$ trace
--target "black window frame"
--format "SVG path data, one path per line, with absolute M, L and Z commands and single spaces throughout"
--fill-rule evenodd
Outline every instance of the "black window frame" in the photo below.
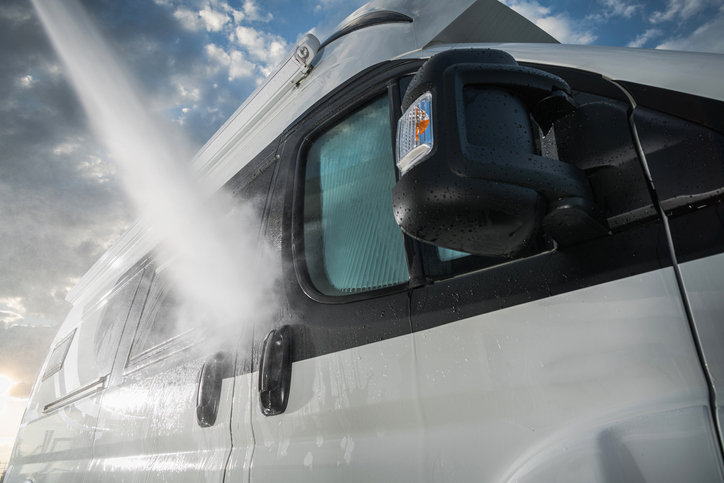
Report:
M 308 270 L 304 248 L 304 190 L 308 150 L 315 141 L 335 125 L 379 96 L 386 94 L 388 98 L 392 149 L 392 167 L 396 181 L 400 178 L 395 162 L 397 121 L 401 115 L 400 79 L 415 73 L 425 61 L 417 59 L 412 61 L 390 61 L 376 65 L 361 72 L 318 102 L 297 120 L 284 135 L 285 140 L 300 131 L 304 130 L 299 143 L 293 147 L 294 164 L 291 227 L 292 255 L 295 274 L 302 291 L 314 301 L 327 304 L 345 304 L 407 291 L 421 284 L 419 280 L 423 279 L 419 250 L 414 249 L 416 242 L 400 230 L 407 260 L 408 280 L 402 284 L 361 292 L 339 295 L 329 295 L 323 293 L 315 287 Z M 392 201 L 390 197 L 390 210 L 392 210 Z

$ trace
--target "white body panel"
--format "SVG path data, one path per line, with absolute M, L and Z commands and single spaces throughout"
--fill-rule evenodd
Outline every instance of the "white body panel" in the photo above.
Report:
M 640 481 L 723 481 L 709 410 L 708 392 L 671 269 L 665 269 L 474 317 L 402 337 L 295 363 L 289 406 L 284 414 L 266 419 L 256 406 L 252 413 L 256 444 L 251 481 L 451 481 L 525 482 L 592 481 L 616 482 L 637 474 Z
M 173 367 L 152 367 L 127 378 L 122 385 L 107 389 L 102 400 L 103 410 L 100 416 L 93 454 L 94 460 L 84 481 L 123 482 L 155 482 L 159 481 L 188 482 L 221 482 L 231 446 L 230 432 L 231 397 L 234 379 L 226 379 L 223 384 L 217 424 L 210 428 L 202 428 L 197 424 L 195 407 L 198 376 L 205 359 L 199 358 Z
M 47 369 L 50 357 L 49 353 L 27 405 L 12 458 L 29 457 L 29 463 L 12 468 L 18 478 L 39 474 L 46 474 L 47 480 L 52 482 L 77 481 L 78 475 L 87 471 L 92 459 L 93 440 L 98 421 L 102 383 L 98 384 L 99 378 L 106 375 L 109 368 L 106 360 L 100 360 L 94 349 L 93 339 L 102 313 L 103 301 L 93 300 L 87 306 L 74 306 L 56 337 L 56 342 L 75 332 L 60 370 L 43 381 L 43 375 Z M 80 393 L 75 397 L 67 397 L 75 393 Z
M 289 404 L 284 414 L 267 418 L 260 412 L 258 395 L 254 394 L 251 414 L 256 443 L 251 474 L 253 482 L 293 481 L 424 481 L 422 450 L 424 423 L 418 407 L 413 340 L 408 335 L 295 363 L 293 367 Z M 258 373 L 254 373 L 254 380 L 258 380 Z
M 718 54 L 597 46 L 571 45 L 490 43 L 488 44 L 448 44 L 430 47 L 418 52 L 408 53 L 400 58 L 427 58 L 440 52 L 455 48 L 469 48 L 473 47 L 498 49 L 508 52 L 519 62 L 530 62 L 574 68 L 597 73 L 616 80 L 633 82 L 724 101 L 724 85 L 719 81 L 724 75 L 724 55 Z
M 720 426 L 724 416 L 724 368 L 724 254 L 717 255 L 681 264 L 681 272 L 697 329 L 700 334 L 705 361 L 716 393 L 717 409 Z
M 234 387 L 233 398 L 231 420 L 231 433 L 233 437 L 233 447 L 226 466 L 225 481 L 244 483 L 249 483 L 249 474 L 255 449 L 255 436 L 251 427 L 252 411 L 252 400 L 256 394 L 256 387 L 257 378 L 255 374 L 246 374 L 234 378 Z
M 664 269 L 468 319 L 415 335 L 422 407 L 426 424 L 425 475 L 438 475 L 429 480 L 440 481 L 623 481 L 632 475 L 640 475 L 639 481 L 722 481 L 708 409 L 708 391 L 680 300 L 672 269 Z

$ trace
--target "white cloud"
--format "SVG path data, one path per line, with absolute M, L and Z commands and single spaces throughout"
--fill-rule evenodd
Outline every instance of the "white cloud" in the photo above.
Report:
M 181 25 L 188 30 L 196 31 L 200 30 L 204 27 L 204 23 L 197 13 L 193 11 L 186 8 L 181 7 L 176 10 L 173 15 L 176 19 L 180 21 Z
M 534 23 L 538 26 L 558 40 L 563 43 L 570 44 L 590 44 L 598 38 L 592 32 L 580 31 L 573 27 L 572 22 L 564 16 L 558 15 L 556 16 L 549 16 L 539 19 Z
M 198 16 L 203 20 L 207 31 L 214 32 L 218 32 L 223 28 L 225 24 L 231 21 L 231 19 L 227 14 L 212 10 L 210 6 L 207 5 L 204 9 L 198 12 Z
M 229 81 L 240 78 L 246 78 L 253 77 L 257 66 L 246 59 L 243 53 L 237 50 L 233 50 L 227 53 L 224 49 L 214 44 L 206 44 L 205 50 L 208 57 L 217 64 L 228 69 L 229 75 Z
M 277 64 L 284 56 L 288 48 L 287 42 L 281 37 L 274 34 L 262 32 L 250 27 L 238 26 L 235 30 L 235 41 L 242 47 L 249 52 L 251 58 L 258 60 L 266 64 L 268 68 Z
M 659 37 L 664 33 L 661 30 L 653 28 L 647 30 L 643 33 L 639 35 L 633 40 L 629 42 L 628 47 L 637 48 L 641 48 L 647 43 L 654 38 Z
M 9 324 L 18 320 L 22 320 L 26 311 L 24 306 L 22 297 L 6 297 L 1 299 L 0 300 L 0 321 Z
M 53 153 L 57 156 L 70 154 L 77 150 L 80 146 L 80 142 L 66 142 L 60 144 L 53 149 Z
M 518 13 L 520 14 L 530 21 L 534 22 L 549 15 L 551 11 L 549 7 L 544 7 L 534 1 L 530 2 L 523 0 L 503 0 L 502 2 Z
M 656 11 L 649 20 L 653 23 L 658 23 L 663 21 L 682 20 L 686 20 L 710 5 L 721 5 L 723 0 L 668 0 L 666 8 L 662 11 Z
M 35 81 L 31 75 L 27 75 L 20 78 L 19 81 L 20 86 L 24 88 L 28 88 L 32 86 L 32 84 L 36 82 Z
M 79 173 L 82 177 L 90 181 L 94 181 L 98 183 L 107 183 L 116 175 L 115 163 L 105 161 L 97 156 L 90 155 L 78 162 L 77 166 L 76 166 Z
M 232 9 L 231 12 L 230 12 L 233 18 L 235 24 L 239 24 L 245 17 L 244 13 L 241 11 Z
M 183 7 L 178 8 L 173 14 L 175 18 L 179 20 L 182 26 L 188 30 L 197 31 L 204 29 L 210 32 L 217 32 L 222 30 L 225 25 L 231 21 L 231 18 L 225 13 L 213 9 L 207 4 L 203 9 L 197 12 Z M 226 10 L 232 11 L 234 10 L 224 4 Z
M 237 78 L 245 78 L 253 76 L 256 65 L 245 59 L 243 53 L 238 51 L 232 51 L 230 54 L 231 62 L 229 68 L 229 81 L 233 80 Z
M 240 9 L 235 9 L 225 2 L 215 1 L 207 2 L 201 10 L 197 11 L 184 7 L 178 7 L 173 14 L 185 29 L 193 31 L 198 31 L 204 29 L 210 32 L 220 32 L 228 25 L 239 25 L 243 21 L 258 21 L 269 22 L 274 18 L 270 12 L 263 13 L 258 5 L 252 0 L 245 0 Z M 167 2 L 162 4 L 169 5 Z
M 724 53 L 724 13 L 721 13 L 712 20 L 706 23 L 698 28 L 688 36 L 670 39 L 662 43 L 655 48 L 660 49 L 704 52 Z
M 19 320 L 23 320 L 23 316 L 15 312 L 9 311 L 0 310 L 0 322 L 5 323 L 7 326 Z
M 558 40 L 563 43 L 574 44 L 590 44 L 598 37 L 591 32 L 580 29 L 571 18 L 564 14 L 553 14 L 551 8 L 542 6 L 537 1 L 515 0 L 500 0 L 505 4 L 515 11 L 531 21 Z
M 268 22 L 272 20 L 273 18 L 272 14 L 268 12 L 265 16 L 259 10 L 259 8 L 253 0 L 245 0 L 243 7 L 244 14 L 248 20 L 255 21 L 261 21 Z
M 208 58 L 220 65 L 229 65 L 230 61 L 229 55 L 224 51 L 224 49 L 215 44 L 207 44 L 205 47 L 205 52 Z
M 632 3 L 626 0 L 600 0 L 606 8 L 604 15 L 605 19 L 615 16 L 620 16 L 628 19 L 632 17 L 637 11 L 642 9 L 643 5 L 636 3 Z

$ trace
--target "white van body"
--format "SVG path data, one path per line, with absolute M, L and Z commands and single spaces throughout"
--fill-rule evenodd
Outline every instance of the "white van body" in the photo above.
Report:
M 254 329 L 215 359 L 198 345 L 199 331 L 177 334 L 154 325 L 167 308 L 162 266 L 154 263 L 155 241 L 143 219 L 134 224 L 67 295 L 74 307 L 61 327 L 28 404 L 6 476 L 6 482 L 286 481 L 711 482 L 723 480 L 720 419 L 724 370 L 724 236 L 722 212 L 724 157 L 724 55 L 562 45 L 495 0 L 436 2 L 379 0 L 362 7 L 339 26 L 344 35 L 322 44 L 308 35 L 201 150 L 192 163 L 200 184 L 234 192 L 240 201 L 259 200 L 259 236 L 274 248 L 284 273 L 281 301 L 274 320 L 256 320 Z M 570 84 L 583 125 L 590 120 L 581 154 L 595 159 L 599 143 L 622 134 L 599 164 L 586 170 L 594 186 L 609 186 L 606 172 L 629 178 L 609 197 L 608 235 L 567 247 L 557 246 L 516 258 L 494 262 L 446 253 L 400 232 L 393 244 L 402 254 L 402 275 L 337 290 L 318 282 L 311 242 L 315 228 L 306 225 L 313 201 L 298 194 L 316 182 L 306 166 L 324 164 L 352 143 L 340 126 L 352 126 L 358 134 L 388 132 L 389 182 L 399 180 L 391 145 L 406 85 L 427 59 L 449 50 L 492 49 L 508 53 L 520 64 L 557 75 Z M 267 333 L 285 326 L 291 331 L 290 380 L 282 407 L 270 412 L 260 400 L 260 367 Z M 639 159 L 627 121 L 631 112 L 657 188 L 662 212 L 656 211 Z M 539 136 L 539 151 L 548 156 L 580 151 L 558 123 L 553 137 Z M 199 407 L 206 375 L 219 383 L 212 419 L 201 418 Z M 369 247 L 371 261 L 392 255 L 393 249 Z M 598 126 L 595 112 L 609 113 L 615 121 Z

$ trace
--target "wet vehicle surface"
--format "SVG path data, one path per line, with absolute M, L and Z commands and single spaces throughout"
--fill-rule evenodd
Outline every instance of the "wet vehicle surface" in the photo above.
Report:
M 239 314 L 240 331 L 213 324 L 208 312 L 190 308 L 169 280 L 169 269 L 143 219 L 134 225 L 67 295 L 75 307 L 59 332 L 30 399 L 6 481 L 408 481 L 722 481 L 719 381 L 724 370 L 720 323 L 723 296 L 724 94 L 718 84 L 724 69 L 723 56 L 562 45 L 500 3 L 482 2 L 372 2 L 355 13 L 324 43 L 308 35 L 197 155 L 192 165 L 200 183 L 227 193 L 247 214 L 245 228 L 280 275 L 258 305 L 272 309 Z

